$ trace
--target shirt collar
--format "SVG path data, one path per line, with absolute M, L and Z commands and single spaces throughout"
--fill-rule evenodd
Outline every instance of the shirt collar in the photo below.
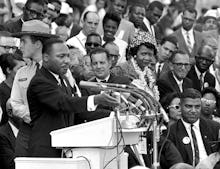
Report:
M 15 137 L 17 137 L 18 131 L 19 131 L 17 127 L 15 127 L 9 120 L 8 122 L 12 130 Z
M 77 37 L 81 39 L 82 40 L 86 40 L 87 37 L 86 36 L 83 32 L 82 30 L 81 30 L 78 35 Z
M 174 78 L 179 86 L 181 84 L 182 86 L 183 82 L 183 78 L 182 80 L 178 80 L 174 74 L 175 73 L 172 73 Z
M 186 129 L 190 129 L 192 124 L 186 122 L 182 119 L 181 119 Z M 193 123 L 194 128 L 199 129 L 200 120 L 198 119 L 197 121 Z
M 101 79 L 96 78 L 96 81 L 99 82 L 103 81 L 104 79 L 107 83 L 110 77 L 110 73 L 106 78 L 101 80 Z
M 186 35 L 188 32 L 189 35 L 193 35 L 193 28 L 188 31 L 184 30 L 186 29 L 181 28 L 183 34 Z
M 199 79 L 200 77 L 200 75 L 203 74 L 203 78 L 204 77 L 206 72 L 203 73 L 200 72 L 196 65 L 194 66 L 195 68 L 196 73 Z
M 56 74 L 51 71 L 49 71 L 55 78 L 58 82 L 59 84 L 60 82 L 59 75 Z

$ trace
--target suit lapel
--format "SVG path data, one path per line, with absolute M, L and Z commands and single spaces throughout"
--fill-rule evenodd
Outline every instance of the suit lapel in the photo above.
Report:
M 187 153 L 188 159 L 189 159 L 191 164 L 192 164 L 193 160 L 193 156 L 192 156 L 193 154 L 191 144 L 191 143 L 190 141 L 187 145 L 187 142 L 183 140 L 185 139 L 186 141 L 187 138 L 190 139 L 190 138 L 182 121 L 183 120 L 179 120 L 178 123 L 178 131 L 180 131 L 176 134 L 178 134 L 178 138 L 180 138 L 181 144 L 183 144 L 185 152 Z
M 172 89 L 173 87 L 175 92 L 176 91 L 180 93 L 181 92 L 177 83 L 173 76 L 172 72 L 171 70 L 168 74 L 170 82 L 173 86 Z
M 8 136 L 10 141 L 11 141 L 13 147 L 15 147 L 15 144 L 16 138 L 9 123 L 6 123 L 6 132 Z
M 211 154 L 211 150 L 209 145 L 209 141 L 210 141 L 208 138 L 209 132 L 207 124 L 202 118 L 200 118 L 200 122 L 199 127 L 200 125 L 200 130 L 203 141 L 204 146 L 208 155 Z

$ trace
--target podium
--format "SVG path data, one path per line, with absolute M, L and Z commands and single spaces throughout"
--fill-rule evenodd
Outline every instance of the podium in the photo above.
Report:
M 68 151 L 71 155 L 75 159 L 80 157 L 88 160 L 92 169 L 117 169 L 117 162 L 116 157 L 118 157 L 120 164 L 120 169 L 128 169 L 127 163 L 128 165 L 127 157 L 128 157 L 127 153 L 124 153 L 123 148 L 124 145 L 137 144 L 139 140 L 139 137 L 144 130 L 145 132 L 145 128 L 129 129 L 120 129 L 117 136 L 116 121 L 115 117 L 110 117 L 112 116 L 86 123 L 57 130 L 50 133 L 51 135 L 52 147 L 61 148 L 65 151 Z

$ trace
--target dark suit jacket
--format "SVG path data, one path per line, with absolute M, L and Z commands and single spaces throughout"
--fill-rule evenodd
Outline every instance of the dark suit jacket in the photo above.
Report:
M 176 81 L 173 76 L 172 71 L 169 71 L 165 73 L 161 75 L 161 76 L 157 81 L 158 88 L 160 93 L 160 98 L 163 98 L 167 93 L 174 92 L 180 93 L 180 90 L 177 83 L 176 82 Z M 193 84 L 192 86 L 192 81 L 190 79 L 186 78 L 183 81 L 183 91 L 188 88 L 192 88 Z
M 15 141 L 16 139 L 9 123 L 7 123 L 0 127 L 0 163 L 1 169 L 14 169 L 15 167 L 14 158 L 15 160 Z
M 99 119 L 105 117 L 109 116 L 110 112 L 113 110 L 112 108 L 107 106 L 102 106 L 100 104 L 94 112 L 86 113 L 87 112 L 81 113 L 76 115 L 76 123 L 79 124 L 81 123 L 90 121 Z M 127 84 L 130 84 L 130 82 L 129 78 L 126 77 L 116 76 L 112 74 L 111 74 L 109 79 L 107 83 Z M 90 89 L 81 89 L 83 97 L 84 96 L 95 95 L 100 93 L 101 92 L 96 90 Z M 89 81 L 96 82 L 96 79 L 94 78 Z
M 18 16 L 20 17 L 13 18 L 4 23 L 4 26 L 7 31 L 13 33 L 21 32 L 22 24 L 21 16 Z
M 182 33 L 181 28 L 177 30 L 172 34 L 171 35 L 171 36 L 175 36 L 177 38 L 179 46 L 179 49 L 187 53 L 191 58 L 195 58 L 195 57 L 197 54 L 198 50 L 201 45 L 202 41 L 202 34 L 200 32 L 194 31 L 193 30 L 194 35 L 194 39 L 195 41 L 193 49 L 191 53 L 189 51 L 186 43 Z
M 74 125 L 74 113 L 79 113 L 87 111 L 87 97 L 81 97 L 83 98 L 76 97 L 72 97 L 67 94 L 63 92 L 56 79 L 46 68 L 42 67 L 36 74 L 31 81 L 27 91 L 27 97 L 29 105 L 30 110 L 32 131 L 31 133 L 29 145 L 29 155 L 36 157 L 61 157 L 60 151 L 56 149 L 51 147 L 51 142 L 50 133 L 51 131 Z
M 160 72 L 159 77 L 158 76 L 158 71 L 157 73 L 157 74 L 156 74 L 159 79 L 164 73 L 165 73 L 171 70 L 168 62 L 164 62 L 162 69 Z
M 187 77 L 193 81 L 193 88 L 199 90 L 197 91 L 201 91 L 200 82 L 200 81 L 197 75 L 195 70 L 195 66 L 192 66 L 189 72 L 188 73 Z M 203 86 L 206 87 L 211 87 L 215 88 L 215 78 L 212 74 L 207 71 L 204 78 L 204 84 L 207 83 L 208 83 L 208 86 Z
M 172 125 L 171 124 L 169 138 L 174 144 L 177 148 L 181 154 L 184 161 L 184 162 L 189 164 L 192 165 L 193 161 L 191 144 L 184 144 L 183 142 L 183 138 L 185 137 L 189 137 L 182 121 L 183 120 L 178 120 L 177 122 Z M 200 121 L 200 129 L 203 141 L 206 151 L 208 155 L 212 153 L 217 151 L 218 145 L 217 143 L 212 143 L 212 141 L 215 141 L 219 139 L 219 134 L 220 124 L 214 121 L 201 118 Z

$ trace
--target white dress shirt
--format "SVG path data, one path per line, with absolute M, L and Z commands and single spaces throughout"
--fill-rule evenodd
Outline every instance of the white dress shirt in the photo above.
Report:
M 187 31 L 182 28 L 181 27 L 182 34 L 186 43 L 187 44 L 188 44 L 187 41 L 187 34 L 189 34 L 190 41 L 191 45 L 192 50 L 193 49 L 195 41 L 193 31 L 193 29 L 192 29 L 188 31 Z
M 149 21 L 145 16 L 143 19 L 143 22 L 148 29 L 150 34 L 154 36 L 155 38 L 155 31 L 153 25 L 151 25 Z
M 87 102 L 87 111 L 95 111 L 97 107 L 98 106 L 94 104 L 94 95 L 92 95 L 88 97 Z M 51 74 L 55 77 L 58 82 L 58 85 L 61 85 L 61 81 L 60 80 L 59 75 L 56 74 L 50 71 Z M 67 85 L 65 81 L 64 79 L 64 83 L 67 87 Z M 76 88 L 77 85 L 77 89 L 78 88 L 77 84 L 74 84 Z M 73 87 L 72 84 L 71 86 Z M 69 82 L 69 79 L 68 80 Z
M 199 155 L 200 161 L 206 158 L 207 157 L 207 153 L 205 148 L 201 134 L 200 128 L 199 126 L 200 120 L 198 120 L 194 123 L 192 124 L 194 125 L 193 128 L 194 129 L 198 145 L 199 153 Z M 183 120 L 182 121 L 186 130 L 191 141 L 189 142 L 191 142 L 191 146 L 193 151 L 193 156 L 195 156 L 194 153 L 194 146 L 192 137 L 191 132 L 191 124 L 187 123 Z
M 181 92 L 183 92 L 183 80 L 178 80 L 174 74 L 173 75 L 173 76 Z
M 17 127 L 15 127 L 9 120 L 8 122 L 9 124 L 15 137 L 16 138 L 17 138 L 18 132 L 19 131 Z
M 86 35 L 82 32 L 82 29 L 77 35 L 73 37 L 68 40 L 67 40 L 66 44 L 72 46 L 73 46 L 79 49 L 83 55 L 86 55 L 87 53 L 85 47 L 86 39 L 87 39 Z

